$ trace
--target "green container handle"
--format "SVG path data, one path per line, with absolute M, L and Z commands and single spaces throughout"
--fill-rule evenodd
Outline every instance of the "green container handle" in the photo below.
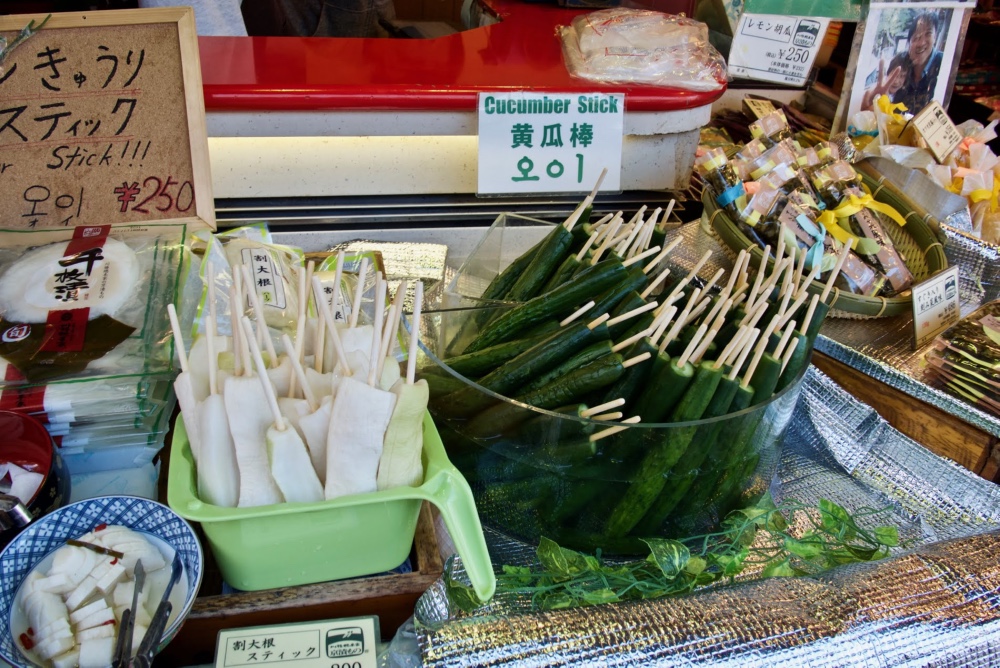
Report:
M 488 601 L 495 593 L 496 579 L 471 489 L 463 476 L 449 462 L 449 466 L 430 471 L 421 487 L 413 488 L 414 496 L 428 501 L 437 507 L 443 518 L 474 589 L 481 601 Z

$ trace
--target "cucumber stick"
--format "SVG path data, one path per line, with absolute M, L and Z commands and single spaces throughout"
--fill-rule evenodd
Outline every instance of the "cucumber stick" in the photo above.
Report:
M 541 288 L 568 254 L 573 241 L 573 234 L 561 225 L 557 225 L 546 237 L 541 243 L 532 258 L 530 263 L 525 267 L 504 298 L 510 301 L 526 301 L 536 296 Z
M 606 525 L 608 535 L 617 537 L 627 535 L 648 511 L 666 484 L 666 474 L 680 459 L 694 435 L 697 427 L 669 428 L 664 435 L 652 443 L 636 473 L 636 477 L 612 513 Z M 671 414 L 672 421 L 679 422 L 699 419 L 708 407 L 722 378 L 722 368 L 715 369 L 713 363 L 704 362 L 699 365 L 686 391 Z M 656 431 L 649 434 L 655 437 Z
M 589 267 L 578 274 L 570 281 L 550 292 L 533 298 L 505 312 L 487 325 L 464 352 L 469 353 L 515 338 L 524 330 L 529 328 L 548 318 L 557 318 L 564 317 L 597 294 L 622 280 L 627 274 L 627 269 L 618 261 L 608 260 Z
M 477 378 L 492 371 L 542 341 L 551 337 L 551 333 L 543 333 L 506 342 L 475 352 L 451 357 L 443 360 L 446 365 L 455 372 L 472 379 Z
M 540 291 L 542 293 L 547 293 L 571 279 L 573 275 L 579 271 L 582 267 L 582 263 L 571 252 L 563 261 L 543 286 Z

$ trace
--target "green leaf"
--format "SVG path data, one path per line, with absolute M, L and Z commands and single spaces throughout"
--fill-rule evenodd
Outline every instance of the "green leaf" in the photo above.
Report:
M 677 577 L 685 568 L 691 557 L 689 549 L 683 544 L 677 541 L 666 539 L 642 539 L 651 549 L 651 555 L 664 576 L 670 579 Z
M 703 572 L 707 568 L 707 564 L 706 560 L 700 557 L 691 557 L 684 568 L 684 572 L 693 575 L 697 575 Z
M 536 605 L 543 610 L 553 610 L 573 608 L 579 605 L 579 599 L 564 592 L 550 592 L 536 598 Z
M 582 599 L 585 604 L 592 605 L 615 602 L 620 600 L 617 594 L 609 589 L 605 588 L 587 592 L 582 595 Z
M 879 526 L 874 529 L 874 532 L 876 539 L 881 545 L 889 547 L 894 547 L 899 545 L 899 539 L 898 528 L 891 526 Z
M 846 540 L 854 539 L 855 534 L 853 520 L 847 510 L 840 506 L 826 499 L 820 499 L 819 504 L 822 517 L 822 527 L 827 531 L 831 533 L 842 537 Z
M 545 537 L 541 537 L 537 551 L 538 558 L 544 568 L 556 577 L 571 578 L 579 574 L 591 570 L 586 556 L 581 553 L 561 547 L 553 541 Z
M 504 565 L 502 568 L 504 574 L 511 576 L 515 581 L 526 586 L 535 578 L 529 566 L 516 566 Z
M 879 551 L 875 548 L 871 548 L 853 545 L 848 545 L 847 548 L 853 556 L 854 555 L 859 561 L 871 561 L 875 555 Z
M 472 588 L 452 578 L 449 574 L 445 574 L 444 580 L 446 595 L 450 602 L 464 612 L 473 612 L 482 606 L 482 603 Z
M 791 536 L 785 536 L 783 544 L 786 550 L 795 555 L 807 559 L 820 555 L 824 551 L 825 547 L 822 541 L 814 537 L 809 538 L 797 539 Z
M 761 576 L 765 578 L 774 577 L 791 577 L 796 575 L 796 571 L 792 568 L 787 559 L 770 562 L 762 571 Z

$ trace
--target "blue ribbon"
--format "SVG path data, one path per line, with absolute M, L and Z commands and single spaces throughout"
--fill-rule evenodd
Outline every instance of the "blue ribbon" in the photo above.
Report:
M 716 201 L 719 206 L 724 208 L 745 194 L 743 183 L 740 182 L 728 188 L 718 196 L 717 195 Z
M 878 137 L 878 130 L 867 131 L 863 131 L 858 129 L 852 125 L 848 125 L 847 132 L 852 136 L 869 136 Z
M 811 271 L 817 264 L 822 262 L 824 253 L 824 247 L 823 242 L 826 236 L 825 226 L 821 223 L 816 223 L 804 214 L 799 214 L 796 218 L 796 222 L 800 225 L 801 229 L 807 233 L 815 242 L 806 252 L 805 267 Z

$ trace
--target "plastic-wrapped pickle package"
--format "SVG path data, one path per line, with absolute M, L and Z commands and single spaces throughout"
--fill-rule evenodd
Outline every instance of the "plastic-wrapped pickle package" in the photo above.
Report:
M 565 61 L 570 75 L 594 81 L 610 81 L 658 85 L 700 91 L 711 91 L 720 89 L 728 79 L 725 61 L 715 48 L 709 44 L 707 25 L 689 18 L 640 9 L 610 8 L 575 17 L 569 26 L 559 27 Z

